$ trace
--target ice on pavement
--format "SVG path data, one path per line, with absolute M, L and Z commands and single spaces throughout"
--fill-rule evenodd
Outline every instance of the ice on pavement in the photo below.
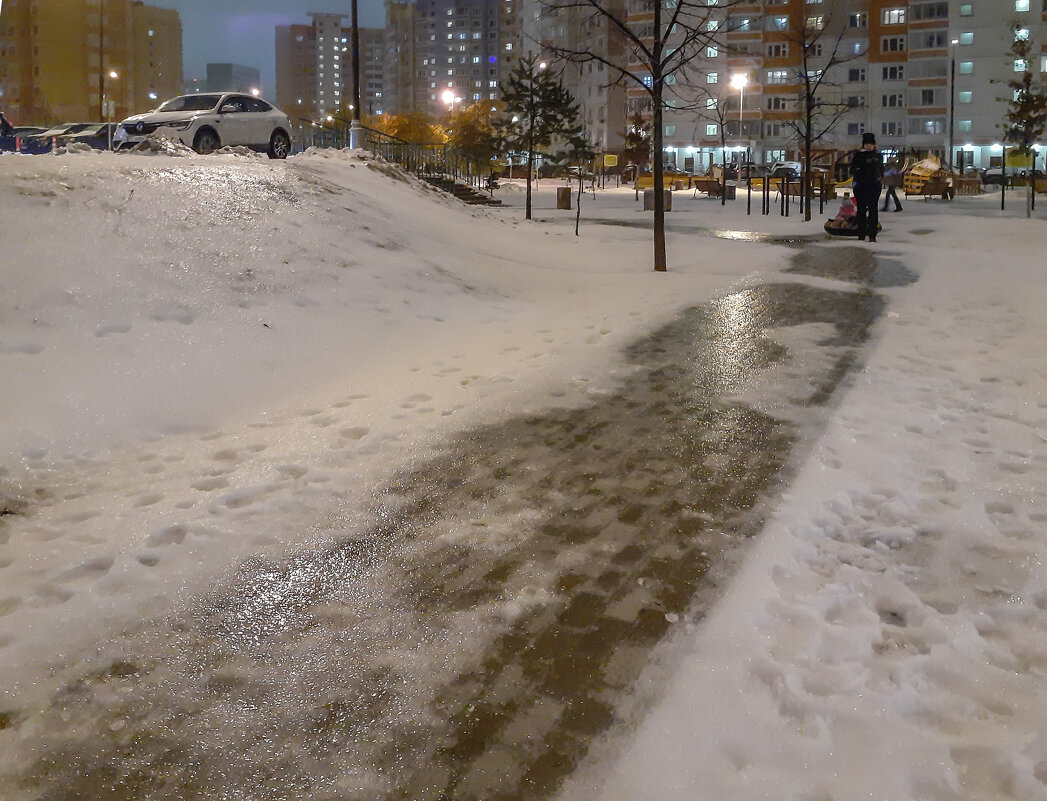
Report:
M 279 164 L 227 155 L 209 159 L 75 154 L 41 158 L 0 157 L 3 293 L 0 297 L 0 487 L 5 513 L 0 522 L 0 764 L 9 769 L 24 724 L 97 646 L 156 617 L 252 557 L 310 545 L 346 521 L 395 470 L 424 462 L 449 436 L 479 422 L 601 396 L 631 373 L 619 349 L 681 310 L 742 286 L 780 279 L 790 253 L 779 247 L 688 236 L 670 237 L 670 274 L 651 275 L 646 232 L 616 226 L 574 231 L 550 209 L 545 223 L 522 224 L 518 212 L 469 211 L 357 153 L 311 152 Z M 640 683 L 634 704 L 564 789 L 564 798 L 1037 799 L 1047 789 L 1045 580 L 1047 371 L 1041 221 L 999 217 L 979 198 L 949 207 L 909 203 L 879 247 L 921 277 L 914 285 L 890 288 L 877 344 L 723 601 L 702 623 L 685 620 Z M 738 209 L 677 196 L 678 211 L 717 228 L 760 224 L 772 232 L 793 231 L 799 222 L 745 217 Z M 635 218 L 631 191 L 602 198 L 610 217 Z M 378 598 L 381 589 L 361 581 L 360 592 Z

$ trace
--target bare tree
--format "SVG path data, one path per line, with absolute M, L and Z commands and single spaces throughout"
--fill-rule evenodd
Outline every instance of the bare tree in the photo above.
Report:
M 1012 92 L 1004 126 L 1004 140 L 1015 145 L 1014 150 L 1026 157 L 1035 154 L 1032 146 L 1042 137 L 1047 119 L 1047 92 L 1039 83 L 1034 81 L 1031 67 L 1033 55 L 1032 45 L 1028 37 L 1028 30 L 1017 24 L 1012 25 L 1013 39 L 1010 55 L 1016 65 L 1020 64 L 1023 68 L 1020 75 L 1007 83 Z M 1026 216 L 1030 218 L 1035 198 L 1035 157 L 1026 197 Z
M 699 93 L 705 97 L 688 105 L 688 108 L 695 110 L 697 119 L 715 122 L 720 138 L 722 161 L 722 170 L 721 183 L 723 187 L 721 194 L 721 205 L 726 205 L 727 146 L 730 99 L 714 95 L 706 90 L 703 90 Z
M 838 97 L 834 99 L 827 97 L 840 86 L 833 80 L 840 66 L 857 58 L 861 53 L 843 53 L 842 44 L 848 29 L 847 17 L 834 11 L 833 6 L 828 4 L 827 12 L 809 16 L 804 13 L 796 20 L 798 24 L 786 35 L 790 46 L 797 48 L 800 58 L 795 75 L 797 116 L 786 124 L 795 131 L 802 148 L 803 178 L 802 188 L 805 204 L 805 221 L 810 221 L 813 190 L 811 178 L 813 145 L 831 132 L 851 107 Z
M 600 62 L 609 70 L 612 82 L 640 88 L 646 93 L 652 114 L 654 198 L 654 271 L 665 271 L 667 267 L 665 244 L 663 150 L 665 94 L 668 80 L 679 74 L 708 47 L 719 43 L 722 21 L 726 20 L 726 9 L 734 3 L 715 4 L 705 0 L 629 0 L 625 9 L 611 0 L 538 0 L 548 11 L 581 14 L 584 19 L 609 29 L 626 43 L 622 56 L 613 56 L 584 44 L 568 45 L 551 41 L 539 42 L 543 49 L 573 63 Z

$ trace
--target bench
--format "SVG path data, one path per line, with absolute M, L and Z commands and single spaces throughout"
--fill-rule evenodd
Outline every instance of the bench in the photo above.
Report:
M 696 197 L 699 190 L 710 197 L 720 197 L 723 193 L 723 185 L 719 179 L 707 176 L 696 176 L 692 178 L 692 185 L 694 189 L 694 197 Z
M 931 177 L 918 188 L 911 188 L 907 186 L 905 189 L 905 194 L 907 198 L 912 195 L 922 195 L 926 201 L 931 196 L 939 196 L 944 200 L 951 200 L 956 194 L 955 190 L 949 183 L 947 178 L 943 177 Z

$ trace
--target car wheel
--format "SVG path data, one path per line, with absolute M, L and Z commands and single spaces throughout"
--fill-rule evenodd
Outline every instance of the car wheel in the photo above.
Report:
M 221 143 L 217 134 L 212 129 L 203 129 L 197 133 L 194 142 L 193 148 L 197 153 L 205 155 L 212 153 L 221 147 Z
M 286 159 L 290 153 L 291 145 L 289 138 L 283 131 L 273 131 L 268 148 L 268 156 L 272 159 Z

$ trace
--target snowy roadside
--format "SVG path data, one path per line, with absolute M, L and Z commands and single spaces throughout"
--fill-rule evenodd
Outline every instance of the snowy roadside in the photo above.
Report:
M 913 801 L 1047 798 L 1047 573 L 1047 363 L 1046 288 L 1042 276 L 1043 223 L 953 214 L 931 207 L 939 215 L 919 220 L 934 235 L 879 245 L 881 254 L 899 259 L 922 275 L 914 286 L 890 290 L 889 313 L 880 324 L 881 339 L 724 601 L 707 620 L 676 637 L 642 687 L 638 725 L 604 741 L 563 792 L 561 801 L 683 798 Z

